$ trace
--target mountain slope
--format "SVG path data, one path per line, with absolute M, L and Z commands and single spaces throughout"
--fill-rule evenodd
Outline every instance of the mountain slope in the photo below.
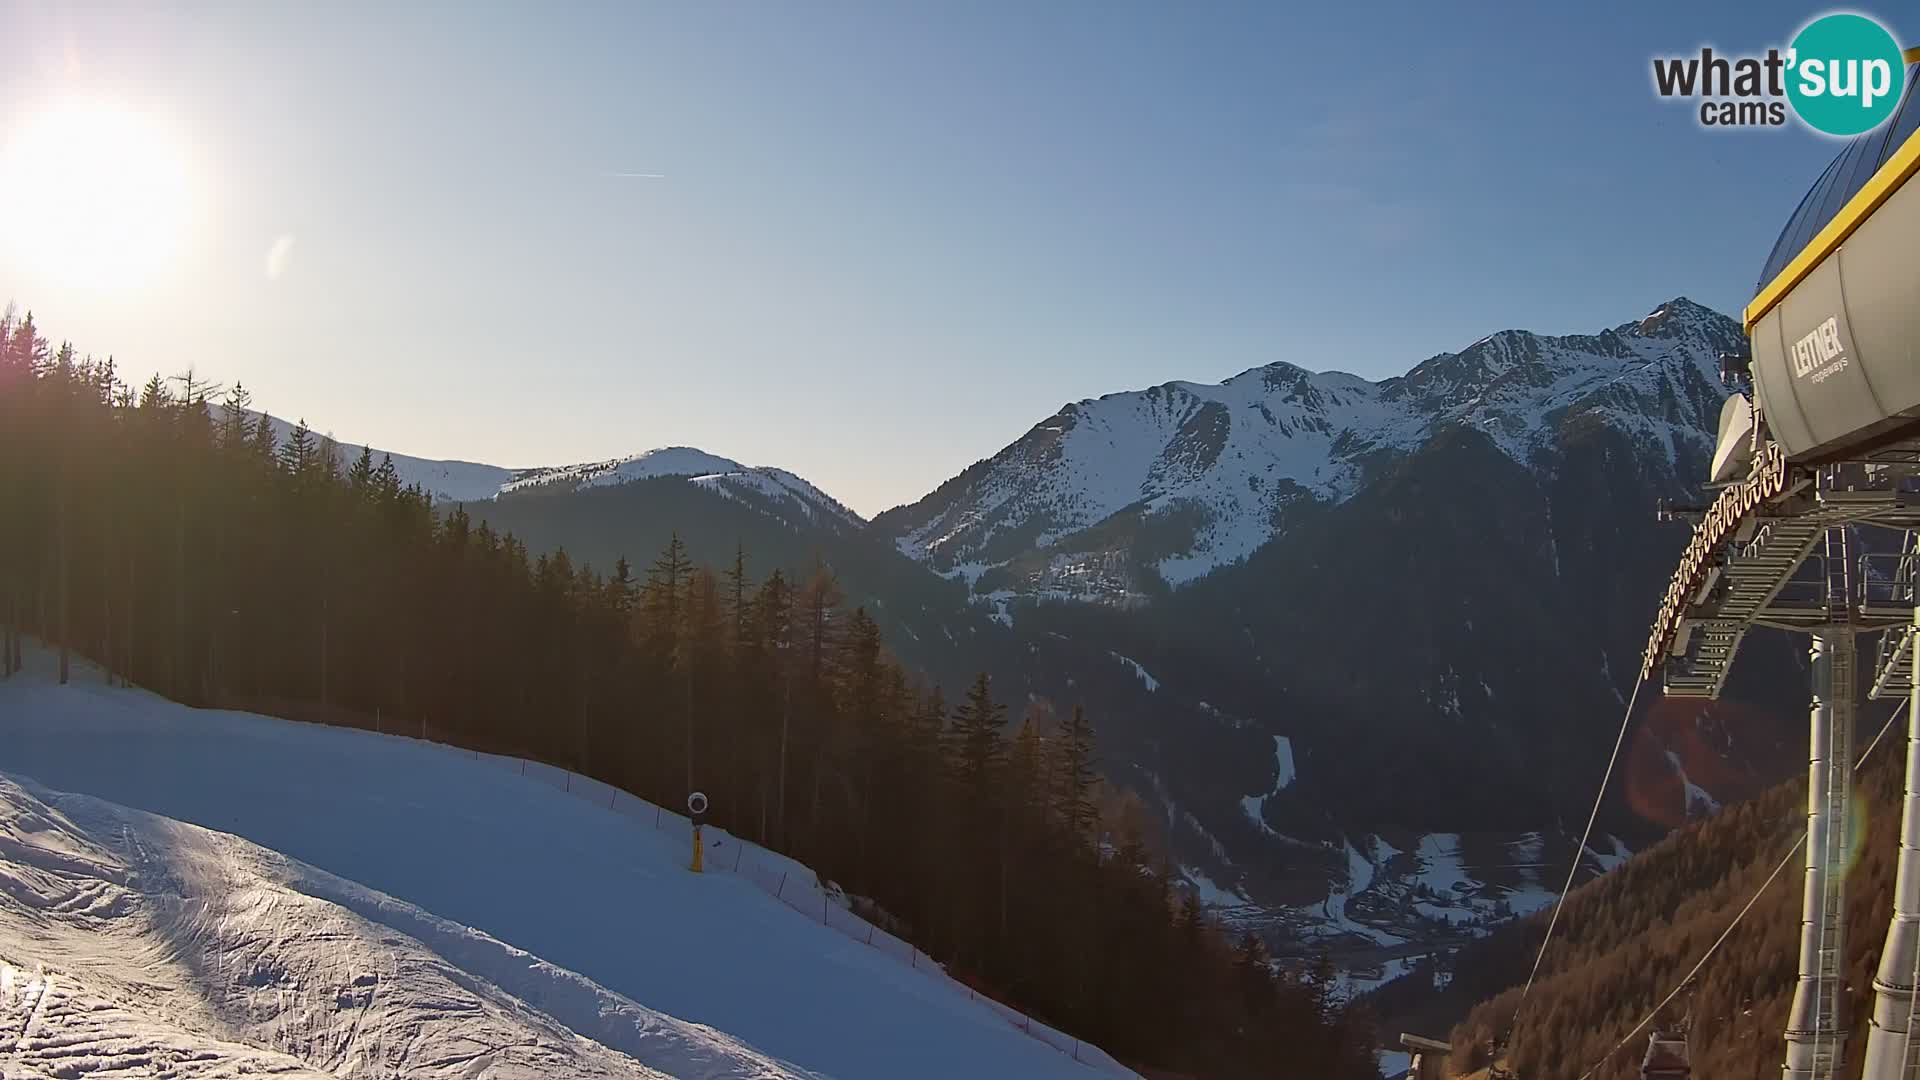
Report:
M 1513 1039 L 1510 1060 L 1522 1075 L 1577 1075 L 1602 1057 L 1674 987 L 1786 857 L 1788 868 L 1758 900 L 1701 973 L 1691 993 L 1681 995 L 1657 1023 L 1672 1024 L 1691 1014 L 1692 1064 L 1699 1076 L 1756 1076 L 1777 1074 L 1784 1050 L 1782 1037 L 1793 993 L 1801 898 L 1800 855 L 1788 856 L 1804 828 L 1805 784 L 1795 779 L 1672 834 L 1610 875 L 1571 893 Z M 1452 1023 L 1456 1065 L 1484 1065 L 1479 1048 L 1508 1023 L 1545 929 L 1543 919 L 1508 927 L 1464 950 L 1448 964 L 1442 993 L 1420 976 L 1385 988 L 1373 1002 L 1388 1023 L 1418 1024 L 1434 1033 Z M 1871 986 L 1890 911 L 1900 817 L 1901 772 L 1900 733 L 1895 727 L 1859 772 L 1859 855 L 1848 871 L 1847 1007 L 1853 1019 L 1846 1060 L 1860 1062 L 1872 999 Z M 1631 1080 L 1646 1046 L 1644 1033 L 1606 1061 L 1597 1080 Z M 1862 744 L 1885 723 L 1890 711 L 1883 702 L 1861 712 Z
M 1716 355 L 1741 338 L 1734 321 L 1681 299 L 1595 335 L 1554 337 L 1506 330 L 1378 383 L 1275 363 L 1213 386 L 1179 383 L 1072 404 L 996 455 L 862 530 L 805 487 L 695 451 L 672 450 L 589 466 L 531 472 L 467 511 L 543 550 L 559 547 L 603 570 L 622 554 L 640 568 L 677 532 L 696 561 L 721 568 L 744 546 L 756 578 L 776 566 L 802 576 L 823 562 L 882 626 L 893 652 L 950 690 L 984 669 L 1008 697 L 1059 714 L 1083 704 L 1098 726 L 1104 773 L 1143 802 L 1149 824 L 1191 883 L 1225 918 L 1269 931 L 1282 952 L 1329 947 L 1397 963 L 1423 942 L 1453 942 L 1549 900 L 1573 848 L 1565 822 L 1584 813 L 1594 754 L 1612 737 L 1650 612 L 1686 529 L 1652 520 L 1656 500 L 1691 496 L 1704 472 L 1719 402 Z M 1798 660 L 1759 634 L 1721 706 L 1667 705 L 1642 737 L 1644 805 L 1614 805 L 1585 867 L 1596 873 L 1671 825 L 1786 775 Z
M 530 468 L 513 468 L 455 460 L 428 459 L 373 448 L 374 460 L 390 459 L 402 487 L 417 486 L 439 503 L 479 503 L 514 494 L 549 494 L 618 486 L 647 479 L 678 478 L 724 497 L 742 501 L 766 513 L 802 524 L 847 532 L 864 528 L 864 519 L 814 485 L 783 468 L 747 465 L 694 448 L 677 446 L 659 448 L 605 461 Z M 336 442 L 337 458 L 344 469 L 362 452 L 363 444 Z M 297 425 L 269 416 L 277 443 L 285 444 Z
M 65 688 L 33 673 L 0 683 L 0 733 L 7 771 L 46 786 L 28 791 L 75 826 L 58 850 L 89 855 L 95 881 L 128 877 L 114 868 L 132 857 L 135 891 L 232 905 L 236 918 L 254 910 L 244 889 L 229 901 L 224 869 L 201 877 L 202 858 L 220 852 L 266 882 L 258 910 L 303 906 L 313 897 L 422 944 L 448 964 L 447 977 L 511 1014 L 515 997 L 601 1045 L 678 1075 L 775 1077 L 813 1072 L 840 1077 L 1086 1076 L 1087 1067 L 1024 1033 L 955 984 L 821 925 L 737 875 L 687 873 L 684 834 L 653 830 L 628 815 L 445 748 L 400 738 L 178 706 L 138 690 L 107 690 L 89 668 Z M 310 959 L 320 982 L 349 973 L 325 967 L 354 955 L 275 952 L 237 976 L 268 1008 L 290 999 L 319 1019 L 336 1016 L 326 995 L 299 999 L 292 979 Z M 40 793 L 48 789 L 73 791 L 230 833 L 289 857 L 263 853 L 239 841 L 87 802 L 66 804 Z M 30 904 L 12 884 L 43 871 L 0 844 L 0 904 Z M 313 907 L 314 917 L 364 942 L 363 923 Z M 239 922 L 223 930 L 276 941 L 271 924 Z M 201 935 L 202 905 L 187 904 L 185 932 Z M 319 1033 L 304 1020 L 286 1025 L 287 1039 Z M 139 846 L 122 837 L 139 837 L 153 860 L 140 879 Z M 512 940 L 550 965 L 486 936 Z M 798 881 L 805 867 L 784 862 Z
M 915 504 L 888 511 L 875 522 L 906 553 L 985 592 L 1127 600 L 1187 582 L 1247 557 L 1283 531 L 1304 502 L 1345 500 L 1366 487 L 1385 459 L 1413 452 L 1451 425 L 1483 431 L 1503 454 L 1530 468 L 1552 452 L 1559 433 L 1578 423 L 1605 423 L 1670 458 L 1699 451 L 1723 393 L 1715 382 L 1716 355 L 1740 341 L 1736 324 L 1683 298 L 1671 301 L 1643 319 L 1591 335 L 1555 337 L 1511 330 L 1486 337 L 1460 352 L 1436 355 L 1404 376 L 1375 383 L 1340 372 L 1313 373 L 1284 361 L 1248 371 L 1215 386 L 1182 382 L 1070 404 L 998 454 L 970 468 Z
M 418 486 L 436 500 L 454 502 L 490 498 L 515 477 L 526 471 L 493 465 L 454 460 L 429 459 L 381 450 L 375 446 L 372 450 L 376 462 L 384 455 L 390 457 L 402 487 Z M 297 425 L 269 414 L 268 418 L 277 444 L 284 445 Z M 342 468 L 346 467 L 362 452 L 363 444 L 336 442 L 337 452 Z M 260 414 L 249 412 L 249 422 L 257 422 Z M 322 428 L 314 431 L 315 439 L 328 433 Z
M 1657 499 L 1690 497 L 1704 474 L 1718 407 L 1717 354 L 1741 339 L 1737 323 L 1683 299 L 1595 335 L 1556 337 L 1506 330 L 1380 383 L 1272 364 L 1211 387 L 1180 383 L 1074 404 L 918 503 L 882 514 L 874 525 L 904 553 L 969 587 L 1033 657 L 1016 667 L 1028 692 L 1057 705 L 1084 700 L 1101 721 L 1108 774 L 1143 797 L 1195 888 L 1229 920 L 1271 929 L 1282 952 L 1318 941 L 1361 969 L 1393 968 L 1549 901 L 1573 853 L 1565 822 L 1580 819 L 1628 692 L 1648 618 L 1687 530 L 1653 520 Z M 1797 659 L 1764 634 L 1753 641 L 1724 704 L 1665 703 L 1635 739 L 1637 802 L 1612 802 L 1585 869 L 1595 874 L 1671 825 L 1786 776 L 1793 760 Z
M 807 1077 L 715 1033 L 653 1013 L 481 935 L 233 837 L 86 797 L 58 793 L 0 776 L 0 848 L 12 887 L 0 905 L 0 953 L 39 972 L 39 988 L 15 1002 L 24 1063 L 57 1072 L 84 1057 L 88 1074 L 135 1073 L 158 1061 L 214 1075 L 217 1068 L 255 1074 L 316 1067 L 311 1075 L 527 1078 L 556 1075 L 657 1080 L 666 1076 Z M 571 987 L 619 1020 L 597 1034 L 633 1050 L 666 1073 L 582 1035 L 526 1003 L 548 983 Z M 513 956 L 525 977 L 503 967 L 498 986 L 470 956 Z

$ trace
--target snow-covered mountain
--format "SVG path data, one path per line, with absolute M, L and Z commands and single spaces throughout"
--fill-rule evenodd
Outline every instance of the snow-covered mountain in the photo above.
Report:
M 475 501 L 492 497 L 517 475 L 525 471 L 493 465 L 455 460 L 441 460 L 417 457 L 372 447 L 376 462 L 383 454 L 390 456 L 402 486 L 418 486 L 437 501 L 450 502 Z M 268 418 L 277 443 L 284 445 L 298 424 L 268 414 Z M 364 444 L 350 443 L 335 439 L 336 449 L 343 468 L 361 453 Z M 332 437 L 327 428 L 316 427 L 312 429 L 314 438 Z M 257 421 L 258 414 L 250 414 L 250 421 Z
M 1199 895 L 1236 923 L 1272 929 L 1275 948 L 1328 947 L 1352 970 L 1396 963 L 1545 902 L 1573 851 L 1561 823 L 1585 809 L 1593 755 L 1606 752 L 1653 605 L 1686 529 L 1653 520 L 1655 500 L 1696 492 L 1722 398 L 1716 357 L 1742 340 L 1735 321 L 1679 298 L 1638 319 L 1587 336 L 1501 331 L 1379 383 L 1278 362 L 1212 385 L 1179 382 L 1072 404 L 925 497 L 866 524 L 801 479 L 681 447 L 564 469 L 514 470 L 467 510 L 539 551 L 559 548 L 602 569 L 621 556 L 640 564 L 677 535 L 696 561 L 722 566 L 743 548 L 754 574 L 831 567 L 854 605 L 875 614 L 897 655 L 949 690 L 988 670 L 1001 697 L 1060 712 L 1082 705 L 1099 727 L 1102 772 L 1144 804 L 1154 832 Z M 1638 728 L 1635 781 L 1646 792 L 1683 791 L 1676 815 L 1772 781 L 1781 728 L 1767 710 L 1732 718 L 1681 709 Z M 1736 674 L 1737 690 L 1770 702 L 1764 663 Z M 1606 824 L 1631 848 L 1652 834 L 1625 815 Z M 1624 849 L 1610 841 L 1587 858 L 1596 870 Z M 1708 801 L 1684 790 L 1696 775 Z
M 1682 297 L 1640 319 L 1592 335 L 1549 336 L 1511 329 L 1424 361 L 1405 375 L 1376 383 L 1338 371 L 1316 373 L 1284 361 L 1249 370 L 1216 385 L 1176 382 L 1069 404 L 990 459 L 979 462 L 918 502 L 875 519 L 905 554 L 990 593 L 1128 600 L 1166 585 L 1179 586 L 1249 556 L 1279 533 L 1302 501 L 1342 501 L 1364 487 L 1382 461 L 1415 450 L 1449 425 L 1476 428 L 1512 459 L 1533 468 L 1550 455 L 1557 433 L 1573 423 L 1596 422 L 1619 428 L 1667 459 L 1699 444 L 1718 407 L 1717 355 L 1739 342 L 1739 327 L 1730 320 Z
M 769 466 L 749 466 L 690 447 L 666 447 L 607 461 L 517 471 L 512 478 L 498 488 L 497 495 L 557 490 L 574 491 L 622 485 L 648 479 L 679 478 L 726 498 L 767 503 L 812 524 L 836 530 L 859 529 L 866 524 L 859 515 L 811 483 L 786 470 Z
M 559 466 L 515 468 L 462 461 L 423 458 L 372 448 L 376 459 L 390 456 L 402 486 L 417 486 L 441 503 L 480 503 L 508 495 L 612 487 L 643 480 L 677 477 L 715 494 L 837 530 L 864 528 L 865 521 L 856 513 L 808 481 L 787 470 L 770 466 L 751 466 L 691 447 L 675 446 L 654 449 L 610 460 Z M 343 467 L 362 452 L 362 444 L 335 441 Z M 277 441 L 284 443 L 296 425 L 276 417 L 271 419 Z
M 1278 362 L 1213 385 L 1178 382 L 1071 404 L 917 503 L 880 514 L 873 527 L 904 555 L 971 590 L 975 608 L 999 621 L 1020 654 L 1016 691 L 1060 709 L 1083 703 L 1101 726 L 1103 769 L 1138 797 L 1192 889 L 1227 921 L 1271 930 L 1276 951 L 1328 949 L 1359 983 L 1549 901 L 1574 852 L 1563 823 L 1582 812 L 1627 695 L 1648 617 L 1686 530 L 1654 519 L 1657 500 L 1697 494 L 1722 400 L 1717 357 L 1743 340 L 1737 322 L 1682 298 L 1591 336 L 1501 331 L 1380 382 Z M 1612 833 L 1582 863 L 1597 872 L 1671 823 L 1772 783 L 1787 760 L 1771 708 L 1738 713 L 1677 703 L 1635 726 L 1633 810 L 1602 823 Z M 1773 702 L 1773 657 L 1736 673 L 1735 695 Z

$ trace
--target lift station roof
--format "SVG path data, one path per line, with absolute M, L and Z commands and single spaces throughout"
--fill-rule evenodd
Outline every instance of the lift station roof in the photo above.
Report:
M 1827 167 L 1803 199 L 1781 233 L 1766 262 L 1755 288 L 1756 296 L 1771 284 L 1901 147 L 1920 127 L 1920 70 L 1920 62 L 1909 66 L 1903 100 L 1892 119 L 1878 129 L 1853 139 Z

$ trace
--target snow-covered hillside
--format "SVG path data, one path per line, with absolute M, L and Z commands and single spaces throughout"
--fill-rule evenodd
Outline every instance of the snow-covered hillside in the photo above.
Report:
M 1070 404 L 991 459 L 978 463 L 919 502 L 877 518 L 903 552 L 948 574 L 982 582 L 981 591 L 1113 598 L 1133 591 L 1129 575 L 1142 565 L 1175 586 L 1251 554 L 1281 530 L 1290 505 L 1301 499 L 1342 500 L 1357 491 L 1376 456 L 1414 450 L 1445 424 L 1477 427 L 1514 460 L 1537 467 L 1565 425 L 1586 418 L 1628 431 L 1655 453 L 1668 458 L 1711 431 L 1718 400 L 1716 356 L 1740 338 L 1732 320 L 1680 298 L 1639 320 L 1588 336 L 1552 337 L 1512 329 L 1423 362 L 1405 376 L 1376 383 L 1341 372 L 1314 373 L 1284 361 L 1248 371 L 1215 385 L 1180 382 Z
M 838 528 L 853 528 L 865 524 L 857 514 L 809 482 L 788 471 L 770 466 L 749 466 L 690 447 L 667 447 L 608 461 L 521 471 L 498 489 L 500 494 L 550 487 L 577 489 L 613 486 L 645 479 L 677 476 L 724 497 L 763 500 L 784 510 L 797 510 L 804 519 Z
M 812 1075 L 758 1054 L 730 1037 L 653 1012 L 481 934 L 229 835 L 0 775 L 0 845 L 8 894 L 0 906 L 0 959 L 14 972 L 12 994 L 0 992 L 0 1011 L 11 1012 L 20 1063 L 52 1074 L 143 1075 L 141 1068 L 164 1064 L 171 1074 L 214 1075 L 219 1068 L 250 1074 L 286 1071 L 309 1075 L 450 1077 L 802 1077 Z M 604 1039 L 598 1043 L 567 1027 L 568 1021 Z
M 418 486 L 438 501 L 461 502 L 491 498 L 517 475 L 525 471 L 492 465 L 461 461 L 419 458 L 373 447 L 376 462 L 384 454 L 390 456 L 402 486 Z M 297 425 L 278 417 L 268 416 L 277 443 L 284 445 Z M 361 453 L 363 445 L 335 440 L 343 469 Z M 333 437 L 326 428 L 314 428 L 313 438 Z M 249 414 L 253 422 L 257 422 L 258 414 Z
M 402 486 L 418 486 L 439 502 L 484 502 L 502 495 L 548 487 L 571 490 L 613 486 L 645 479 L 679 477 L 726 498 L 741 499 L 835 529 L 855 529 L 865 524 L 859 515 L 814 485 L 791 472 L 773 466 L 750 466 L 694 448 L 677 446 L 659 448 L 611 460 L 550 467 L 513 468 L 461 461 L 420 458 L 374 448 L 375 459 L 390 456 Z M 335 441 L 343 468 L 359 455 L 363 445 Z M 296 426 L 278 418 L 270 418 L 276 439 L 283 445 Z M 315 439 L 327 434 L 324 430 L 316 430 Z
M 172 1076 L 262 1075 L 585 1076 L 805 1077 L 1085 1077 L 1099 1074 L 1015 1025 L 919 958 L 919 969 L 800 912 L 739 873 L 688 873 L 685 830 L 655 830 L 629 801 L 617 809 L 466 754 L 412 740 L 179 706 L 141 691 L 108 689 L 91 669 L 66 688 L 50 684 L 45 656 L 32 656 L 27 674 L 0 684 L 0 956 L 15 974 L 0 992 L 33 1054 L 75 1056 L 42 1072 L 58 1076 L 75 1061 L 184 1061 Z M 716 861 L 762 857 L 798 881 L 806 869 L 717 835 Z

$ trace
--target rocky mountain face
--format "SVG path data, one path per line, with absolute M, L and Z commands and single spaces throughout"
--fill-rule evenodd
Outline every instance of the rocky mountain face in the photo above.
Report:
M 1681 298 L 1639 319 L 1590 335 L 1557 337 L 1505 330 L 1379 383 L 1276 363 L 1213 385 L 1178 383 L 1071 404 L 917 503 L 882 514 L 873 525 L 904 554 L 959 584 L 1025 648 L 1021 690 L 1043 701 L 1099 700 L 1110 774 L 1143 797 L 1190 881 L 1228 919 L 1273 928 L 1283 947 L 1339 949 L 1355 970 L 1404 962 L 1431 946 L 1548 902 L 1560 883 L 1635 674 L 1646 623 L 1687 530 L 1653 520 L 1656 501 L 1697 495 L 1722 398 L 1716 356 L 1742 341 L 1736 322 Z M 1598 872 L 1660 831 L 1784 775 L 1792 759 L 1797 662 L 1774 642 L 1755 642 L 1725 704 L 1658 703 L 1630 745 L 1626 792 L 1583 865 Z
M 1421 363 L 1404 376 L 1376 383 L 1339 372 L 1314 373 L 1285 361 L 1250 370 L 1217 385 L 1180 382 L 1070 404 L 988 460 L 979 462 L 923 499 L 881 515 L 875 522 L 907 554 L 946 575 L 964 579 L 982 595 L 1137 602 L 1244 560 L 1278 536 L 1308 505 L 1348 500 L 1451 426 L 1479 431 L 1504 455 L 1527 468 L 1551 471 L 1556 444 L 1580 424 L 1604 424 L 1631 436 L 1638 451 L 1676 466 L 1705 450 L 1721 399 L 1715 357 L 1742 340 L 1737 324 L 1690 301 L 1679 298 L 1640 320 L 1587 336 L 1550 337 L 1511 329 Z

